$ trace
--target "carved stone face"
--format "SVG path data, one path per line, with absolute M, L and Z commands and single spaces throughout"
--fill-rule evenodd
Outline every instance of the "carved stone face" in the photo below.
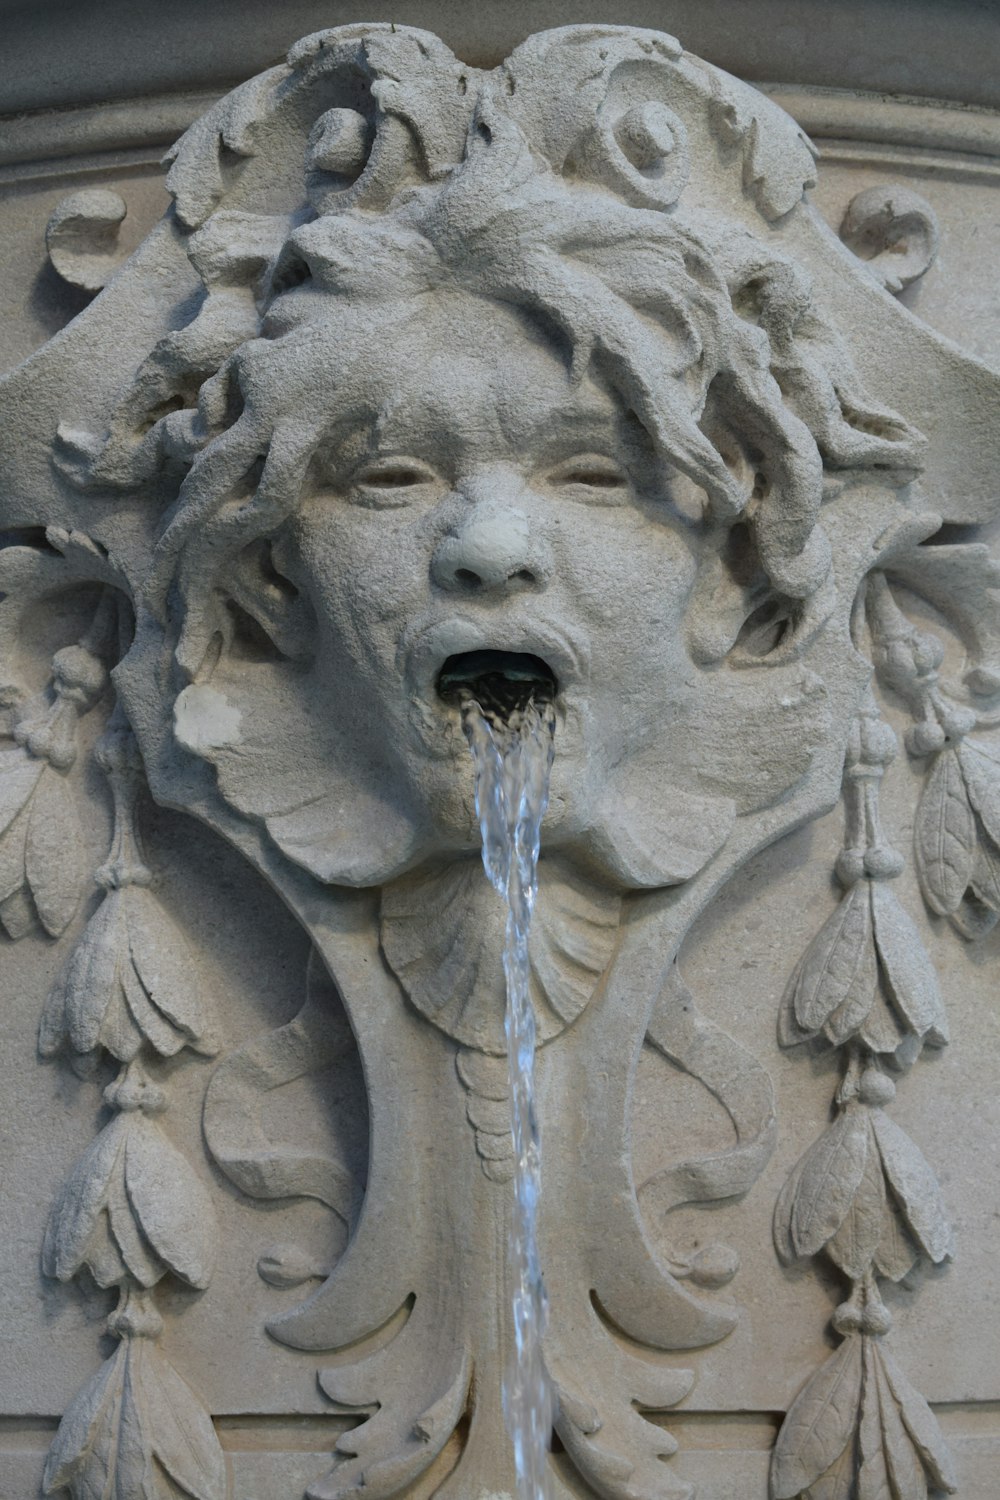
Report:
M 703 561 L 718 562 L 718 542 L 702 519 L 699 491 L 656 459 L 643 426 L 592 378 L 573 379 L 563 350 L 519 311 L 450 289 L 421 300 L 378 327 L 370 318 L 346 338 L 343 320 L 328 325 L 350 385 L 320 436 L 297 509 L 273 540 L 272 567 L 258 577 L 240 574 L 238 602 L 280 640 L 294 634 L 301 661 L 271 666 L 266 687 L 240 662 L 227 685 L 225 662 L 214 672 L 211 691 L 240 706 L 241 729 L 207 747 L 230 801 L 268 816 L 268 830 L 287 854 L 326 880 L 373 885 L 427 858 L 478 847 L 471 766 L 457 708 L 438 694 L 438 676 L 447 658 L 479 649 L 528 654 L 544 661 L 556 680 L 556 757 L 545 836 L 547 852 L 564 853 L 626 886 L 668 884 L 690 877 L 723 842 L 745 801 L 743 778 L 760 798 L 759 779 L 741 753 L 756 734 L 766 736 L 781 791 L 805 770 L 819 730 L 822 691 L 800 668 L 769 668 L 764 692 L 753 673 L 699 668 L 688 647 L 685 616 Z M 192 723 L 192 690 L 183 697 L 177 732 L 194 749 L 205 731 Z M 263 780 L 287 790 L 283 802 L 260 808 L 250 782 Z M 322 388 L 322 370 L 305 365 L 298 354 L 298 380 Z M 263 399 L 289 401 L 273 371 Z M 315 360 L 329 359 L 328 344 L 317 338 Z M 275 603 L 274 568 L 287 582 Z
M 680 625 L 697 566 L 692 522 L 677 511 L 653 467 L 643 434 L 592 380 L 572 383 L 563 360 L 513 310 L 450 293 L 406 332 L 419 336 L 424 358 L 410 361 L 411 339 L 400 349 L 387 342 L 371 371 L 370 419 L 353 426 L 328 453 L 323 479 L 292 522 L 288 571 L 312 602 L 317 622 L 316 670 L 327 700 L 350 712 L 358 755 L 393 767 L 447 845 L 473 841 L 468 754 L 454 708 L 437 693 L 438 674 L 448 656 L 481 648 L 532 654 L 547 662 L 557 681 L 558 748 L 549 836 L 561 842 L 586 827 L 590 802 L 614 763 L 654 745 L 666 750 L 691 668 Z

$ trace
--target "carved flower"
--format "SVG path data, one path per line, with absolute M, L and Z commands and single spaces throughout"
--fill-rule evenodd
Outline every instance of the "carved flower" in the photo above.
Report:
M 852 1500 L 856 1497 L 925 1496 L 929 1487 L 951 1494 L 958 1489 L 951 1459 L 931 1409 L 907 1380 L 888 1351 L 875 1339 L 854 1333 L 846 1339 L 815 1373 L 792 1404 L 778 1437 L 771 1465 L 771 1500 Z
M 178 1500 L 179 1495 L 195 1500 L 224 1500 L 226 1493 L 225 1460 L 209 1416 L 190 1388 L 146 1337 L 128 1338 L 81 1391 L 64 1415 L 46 1462 L 43 1482 L 46 1494 L 68 1487 L 74 1500 Z
M 896 1282 L 908 1273 L 921 1252 L 937 1264 L 954 1253 L 951 1227 L 934 1173 L 918 1148 L 882 1109 L 853 1098 L 794 1168 L 776 1203 L 774 1223 L 775 1243 L 785 1263 L 823 1251 L 849 1276 L 857 1280 L 873 1268 Z M 890 1082 L 876 1073 L 884 1085 Z
M 67 1041 L 77 1053 L 86 1053 L 101 1045 L 120 1061 L 130 1061 L 146 1041 L 162 1056 L 171 1056 L 185 1046 L 210 1055 L 216 1050 L 208 997 L 200 985 L 183 936 L 147 887 L 133 885 L 109 891 L 86 927 L 48 998 L 40 1024 L 39 1047 L 43 1055 L 53 1055 Z
M 911 1062 L 922 1041 L 937 1047 L 948 1041 L 947 1022 L 936 976 L 917 929 L 889 888 L 880 881 L 864 879 L 853 885 L 807 949 L 787 987 L 779 1016 L 779 1041 L 785 1048 L 822 1037 L 837 1047 L 857 1035 L 872 1052 L 896 1054 L 897 1062 Z
M 19 938 L 30 929 L 36 916 L 47 933 L 54 938 L 63 932 L 75 913 L 85 881 L 82 859 L 82 838 L 76 806 L 64 776 L 50 767 L 46 759 L 35 757 L 20 747 L 0 752 L 0 921 L 11 938 Z
M 44 1273 L 66 1281 L 86 1265 L 100 1286 L 118 1284 L 130 1276 L 143 1287 L 151 1287 L 170 1271 L 190 1286 L 203 1290 L 211 1278 L 218 1230 L 210 1196 L 196 1174 L 154 1121 L 135 1109 L 113 1118 L 77 1162 L 53 1207 L 47 1227 L 42 1257 Z

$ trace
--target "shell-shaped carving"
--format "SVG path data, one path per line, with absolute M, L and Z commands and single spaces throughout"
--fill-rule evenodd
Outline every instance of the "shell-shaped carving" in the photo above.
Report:
M 416 1009 L 465 1046 L 501 1056 L 507 1049 L 503 1029 L 505 986 L 501 960 L 505 907 L 486 880 L 478 860 L 467 859 L 405 877 L 383 889 L 380 930 L 383 953 Z M 539 867 L 539 888 L 529 943 L 532 994 L 540 1042 L 552 1038 L 572 1022 L 588 1002 L 611 957 L 617 937 L 622 898 L 617 893 L 592 885 L 557 860 L 543 860 Z

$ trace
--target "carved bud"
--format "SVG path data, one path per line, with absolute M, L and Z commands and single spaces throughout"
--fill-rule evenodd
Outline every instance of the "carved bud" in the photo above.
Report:
M 655 101 L 649 101 L 628 110 L 615 125 L 615 137 L 624 154 L 638 171 L 651 174 L 663 169 L 664 160 L 676 149 L 686 143 L 686 133 L 678 117 L 664 105 Z
M 368 152 L 371 134 L 369 123 L 359 112 L 346 108 L 335 108 L 321 115 L 310 132 L 307 151 L 307 168 L 334 174 L 351 179 L 355 178 L 363 168 Z
M 120 1114 L 107 1125 L 76 1164 L 52 1209 L 43 1246 L 43 1271 L 61 1280 L 69 1280 L 86 1265 L 99 1286 L 121 1284 L 130 1278 L 143 1287 L 151 1287 L 169 1272 L 188 1285 L 203 1290 L 212 1275 L 218 1231 L 210 1195 L 187 1162 L 155 1122 L 138 1110 Z
M 47 704 L 43 701 L 25 715 L 14 731 L 14 739 L 34 756 L 46 760 L 59 770 L 69 769 L 76 757 L 76 727 L 79 716 L 93 706 L 107 685 L 108 673 L 99 657 L 81 645 L 73 645 L 56 652 L 52 662 L 52 701 Z
M 785 1184 L 775 1209 L 774 1230 L 777 1252 L 786 1263 L 824 1251 L 849 1276 L 857 1281 L 876 1270 L 896 1281 L 908 1272 L 919 1254 L 938 1264 L 953 1254 L 952 1230 L 935 1175 L 916 1145 L 879 1107 L 868 1107 L 856 1097 L 842 1106 L 833 1122 L 796 1165 Z
M 932 1488 L 953 1494 L 957 1487 L 952 1461 L 936 1421 L 925 1401 L 910 1385 L 889 1353 L 873 1338 L 851 1332 L 802 1389 L 790 1409 L 778 1437 L 771 1465 L 771 1500 L 802 1500 L 822 1494 L 836 1500 L 857 1494 L 917 1496 Z M 856 1489 L 859 1473 L 864 1473 L 864 1489 Z
M 849 890 L 806 951 L 786 989 L 779 1018 L 779 1042 L 787 1047 L 822 1037 L 837 1047 L 857 1036 L 872 1052 L 894 1054 L 900 1063 L 909 1059 L 908 1037 L 939 1047 L 948 1040 L 947 1022 L 935 972 L 916 927 L 890 889 L 877 880 L 860 879 Z
M 182 933 L 148 889 L 135 885 L 110 890 L 84 930 L 46 1002 L 39 1029 L 39 1050 L 48 1057 L 67 1044 L 77 1053 L 87 1053 L 100 1046 L 120 1061 L 130 1061 L 146 1043 L 162 1056 L 172 1056 L 186 1046 L 211 1056 L 216 1050 L 211 1002 L 199 979 Z
M 227 1492 L 225 1460 L 209 1416 L 200 1401 L 148 1338 L 132 1333 L 78 1395 L 63 1418 L 46 1462 L 43 1481 L 46 1494 L 67 1488 L 73 1500 L 85 1500 L 98 1495 L 108 1500 L 164 1500 L 181 1494 L 196 1500 L 223 1500 Z

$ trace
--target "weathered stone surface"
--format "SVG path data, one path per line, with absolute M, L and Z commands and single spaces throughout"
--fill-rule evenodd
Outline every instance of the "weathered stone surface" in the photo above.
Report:
M 986 240 L 999 160 L 964 134 L 952 156 L 834 144 L 824 165 L 789 115 L 660 33 L 588 24 L 533 36 L 491 73 L 465 65 L 431 34 L 386 23 L 316 33 L 196 121 L 172 154 L 172 214 L 155 225 L 159 180 L 140 160 L 104 159 L 99 172 L 17 168 L 6 218 L 23 305 L 49 230 L 50 280 L 8 330 L 11 372 L 0 390 L 0 658 L 7 739 L 0 753 L 0 918 L 5 934 L 12 1246 L 4 1308 L 20 1356 L 0 1394 L 11 1423 L 0 1484 L 82 1497 L 513 1496 L 499 1386 L 510 1351 L 503 1245 L 510 1210 L 499 908 L 478 864 L 470 766 L 456 707 L 436 691 L 445 660 L 482 649 L 540 657 L 556 681 L 556 757 L 531 952 L 544 1156 L 542 1255 L 550 1303 L 546 1356 L 557 1399 L 553 1496 L 839 1498 L 945 1489 L 987 1500 L 995 1402 L 996 1030 L 989 973 L 1000 901 L 997 374 L 940 334 L 996 358 Z

